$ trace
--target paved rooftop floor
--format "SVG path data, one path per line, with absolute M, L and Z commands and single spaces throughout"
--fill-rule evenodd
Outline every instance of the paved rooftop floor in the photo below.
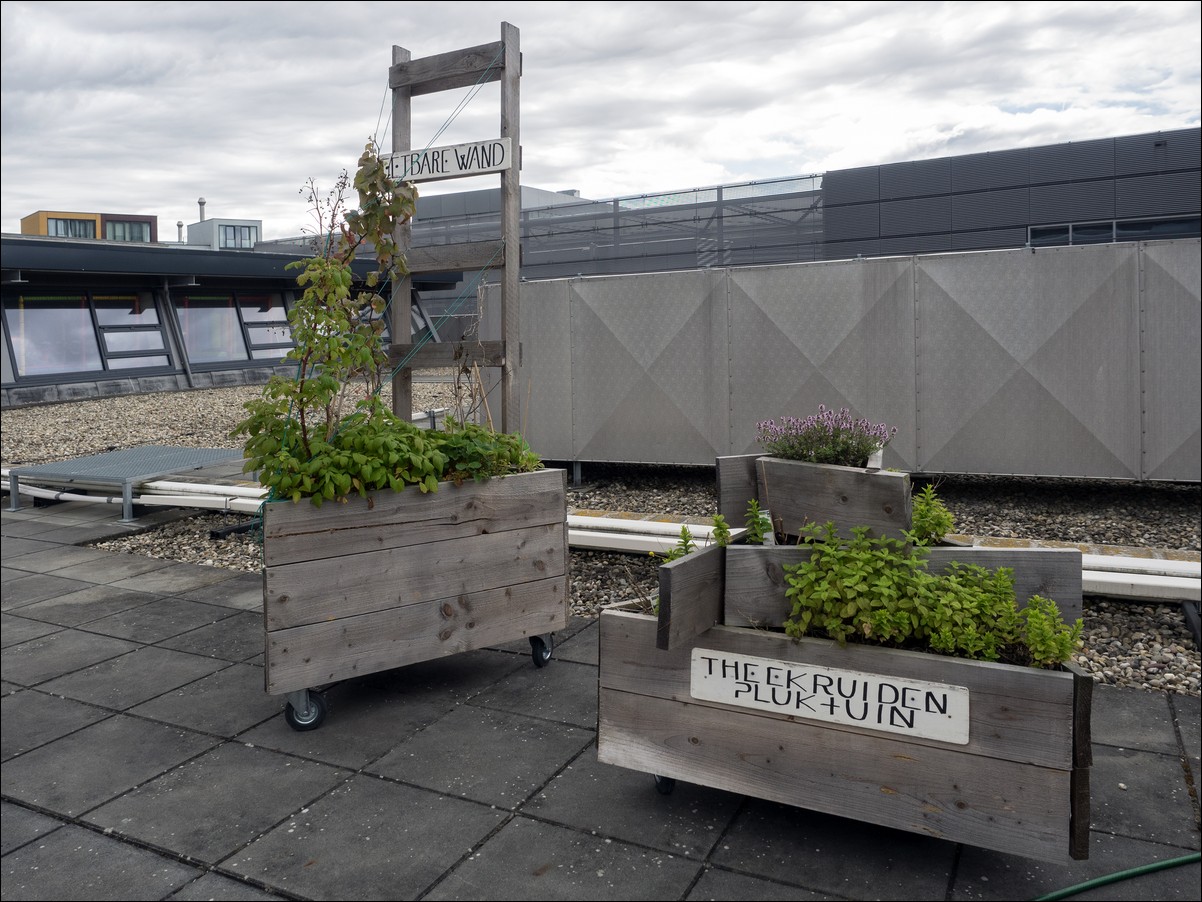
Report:
M 596 750 L 598 645 L 596 620 L 579 619 L 557 636 L 553 661 L 537 669 L 525 641 L 346 681 L 327 690 L 330 712 L 320 729 L 297 733 L 283 719 L 283 698 L 264 693 L 261 576 L 103 551 L 84 543 L 181 514 L 158 510 L 126 525 L 112 506 L 72 502 L 8 511 L 2 514 L 2 884 L 2 899 L 139 899 L 748 899 L 1035 899 L 1097 880 L 1076 899 L 1198 900 L 1202 871 L 1197 861 L 1174 863 L 1199 851 L 1200 700 L 1098 685 L 1093 696 L 1090 859 L 1063 865 L 1019 858 L 679 782 L 671 795 L 660 795 L 650 775 L 598 763 Z

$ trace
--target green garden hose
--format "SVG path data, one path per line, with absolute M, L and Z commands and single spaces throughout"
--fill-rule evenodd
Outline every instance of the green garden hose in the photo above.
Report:
M 1193 853 L 1177 858 L 1154 862 L 1093 879 L 1037 898 L 1034 902 L 1047 902 L 1064 899 L 1093 888 L 1118 882 L 1122 880 L 1186 864 L 1202 861 L 1202 853 Z

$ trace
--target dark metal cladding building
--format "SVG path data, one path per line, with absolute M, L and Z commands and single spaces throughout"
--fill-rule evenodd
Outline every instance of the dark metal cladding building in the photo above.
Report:
M 1189 129 L 840 170 L 822 174 L 600 201 L 524 189 L 522 214 L 522 278 L 531 280 L 1003 249 L 1200 237 L 1201 129 Z M 298 288 L 288 264 L 312 253 L 303 239 L 229 247 L 4 235 L 0 239 L 3 303 L 3 405 L 7 406 L 128 393 L 262 382 L 278 367 L 291 339 L 285 314 Z M 415 246 L 486 240 L 500 235 L 499 191 L 481 191 L 421 198 L 412 233 Z M 480 274 L 445 273 L 415 280 L 415 330 L 457 341 L 474 313 Z

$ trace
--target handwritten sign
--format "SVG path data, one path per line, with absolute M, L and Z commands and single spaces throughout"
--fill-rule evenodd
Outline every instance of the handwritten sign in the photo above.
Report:
M 964 745 L 969 742 L 969 692 L 966 687 L 824 667 L 697 648 L 692 651 L 690 692 L 694 698 L 786 714 L 807 720 L 841 724 Z
M 384 155 L 380 156 L 388 170 L 389 177 L 397 181 L 419 182 L 471 176 L 507 170 L 512 166 L 511 137 L 503 137 L 491 140 Z

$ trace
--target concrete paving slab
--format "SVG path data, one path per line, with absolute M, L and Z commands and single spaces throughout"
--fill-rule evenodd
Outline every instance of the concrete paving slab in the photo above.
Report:
M 171 902 L 269 902 L 269 900 L 285 900 L 291 898 L 265 891 L 246 883 L 218 873 L 210 871 L 171 894 L 168 898 Z
M 264 648 L 263 618 L 261 613 L 254 613 L 232 609 L 226 609 L 227 616 L 215 622 L 183 632 L 158 642 L 159 646 L 198 655 L 206 656 L 232 662 L 245 662 L 263 654 Z M 263 680 L 261 672 L 259 679 L 261 693 Z M 176 602 L 183 600 L 182 596 L 172 600 Z
M 90 621 L 87 625 L 88 630 L 115 637 L 129 639 L 147 644 L 154 644 L 183 634 L 199 627 L 212 625 L 232 616 L 234 612 L 227 608 L 170 597 L 150 596 L 151 600 L 144 604 Z M 120 590 L 117 584 L 107 588 Z
M 0 801 L 0 854 L 7 856 L 10 852 L 62 827 L 62 821 L 5 801 Z M 7 862 L 3 872 L 8 873 Z
M 127 653 L 41 684 L 44 690 L 118 711 L 122 711 L 212 673 L 226 665 L 212 659 L 155 647 L 139 646 Z
M 261 573 L 254 574 L 238 572 L 231 574 L 230 578 L 221 582 L 195 587 L 179 593 L 179 597 L 191 600 L 234 608 L 238 610 L 262 613 L 263 607 L 263 577 Z
M 86 588 L 25 605 L 18 609 L 20 616 L 62 626 L 78 626 L 155 601 L 160 596 L 101 585 L 86 584 Z
M 1182 778 L 1182 763 L 1177 755 L 1163 755 L 1106 745 L 1095 745 L 1090 779 L 1091 797 L 1091 829 L 1196 850 L 1200 848 L 1196 812 L 1189 788 Z
M 218 740 L 191 732 L 122 715 L 116 715 L 6 761 L 0 773 L 0 784 L 5 798 L 71 817 L 75 817 L 134 788 L 212 747 Z
M 523 807 L 523 813 L 574 829 L 606 836 L 692 858 L 703 859 L 710 854 L 731 823 L 743 800 L 741 796 L 691 784 L 679 783 L 671 794 L 660 794 L 652 775 L 598 762 L 595 741 Z
M 6 761 L 16 755 L 26 752 L 111 716 L 112 712 L 35 690 L 21 690 L 0 699 L 0 710 L 4 728 L 0 733 L 0 758 Z
M 139 647 L 136 643 L 75 630 L 66 629 L 13 646 L 6 647 L 0 660 L 0 672 L 5 680 L 24 686 L 34 686 L 49 680 L 128 653 Z
M 223 868 L 276 887 L 301 899 L 421 899 L 424 892 L 489 836 L 506 819 L 503 811 L 371 777 L 357 776 L 307 806 L 222 863 Z M 494 898 L 495 885 L 474 888 L 468 897 L 480 898 L 482 893 Z
M 591 619 L 584 627 L 571 637 L 556 646 L 554 657 L 559 660 L 596 666 L 599 662 L 599 630 L 596 619 Z
M 378 774 L 425 788 L 509 810 L 517 808 L 593 741 L 593 731 L 467 704 L 454 709 L 364 769 L 367 773 Z
M 160 848 L 169 849 L 210 865 L 218 863 L 350 778 L 351 772 L 314 762 L 292 760 L 239 743 L 224 743 L 86 813 L 84 820 L 102 830 Z
M 0 615 L 0 647 L 7 647 L 25 642 L 63 630 L 60 626 L 5 613 Z
M 165 595 L 176 595 L 229 580 L 233 575 L 231 571 L 215 567 L 189 563 L 171 562 L 168 566 L 160 568 L 126 579 L 114 582 L 112 585 Z
M 808 891 L 789 884 L 784 884 L 762 878 L 754 877 L 716 867 L 706 869 L 685 898 L 689 902 L 693 900 L 756 900 L 760 902 L 805 902 L 809 900 L 826 900 L 840 898 L 832 895 Z
M 199 869 L 176 860 L 114 839 L 74 825 L 68 825 L 4 857 L 4 895 L 6 899 L 45 900 L 83 899 L 97 900 L 157 900 L 186 885 L 201 873 Z M 66 869 L 60 864 L 69 859 L 77 865 Z
M 761 800 L 748 798 L 711 858 L 713 863 L 812 891 L 852 899 L 943 899 L 951 880 L 958 846 L 951 842 Z
M 172 566 L 172 562 L 129 554 L 110 554 L 103 558 L 75 564 L 54 571 L 56 576 L 64 578 L 75 578 L 98 584 L 111 584 Z M 136 585 L 131 587 L 134 591 L 141 591 L 141 587 Z
M 533 666 L 519 668 L 503 680 L 499 680 L 482 694 L 480 702 L 495 708 L 595 730 L 597 721 L 597 677 L 595 668 L 567 661 L 553 660 L 541 669 Z
M 1133 872 L 1180 858 L 1187 850 L 1096 832 L 1091 835 L 1090 858 L 1065 864 L 1045 862 L 967 847 L 962 848 L 955 880 L 948 898 L 955 901 L 1037 899 L 1043 896 L 1062 893 L 1094 881 L 1102 885 L 1065 896 L 1077 900 L 1158 900 L 1198 900 L 1201 870 L 1198 862 L 1139 875 Z
M 1140 690 L 1102 685 L 1094 686 L 1091 716 L 1092 733 L 1096 737 L 1105 737 L 1105 742 L 1125 748 L 1170 754 L 1178 749 L 1172 714 L 1167 695 L 1163 693 L 1149 694 Z
M 54 545 L 48 549 L 24 554 L 12 562 L 14 567 L 33 572 L 51 573 L 56 570 L 105 557 L 112 553 L 98 548 Z
M 131 714 L 209 734 L 232 738 L 272 718 L 281 717 L 280 702 L 263 692 L 263 668 L 242 664 L 235 664 L 131 708 Z
M 508 822 L 483 848 L 479 849 L 422 897 L 429 900 L 476 898 L 545 900 L 646 900 L 682 898 L 701 873 L 703 863 L 632 844 L 518 817 Z
M 54 598 L 91 587 L 91 583 L 73 579 L 58 574 L 33 573 L 6 581 L 0 608 L 5 611 L 13 611 L 30 604 L 49 598 Z

